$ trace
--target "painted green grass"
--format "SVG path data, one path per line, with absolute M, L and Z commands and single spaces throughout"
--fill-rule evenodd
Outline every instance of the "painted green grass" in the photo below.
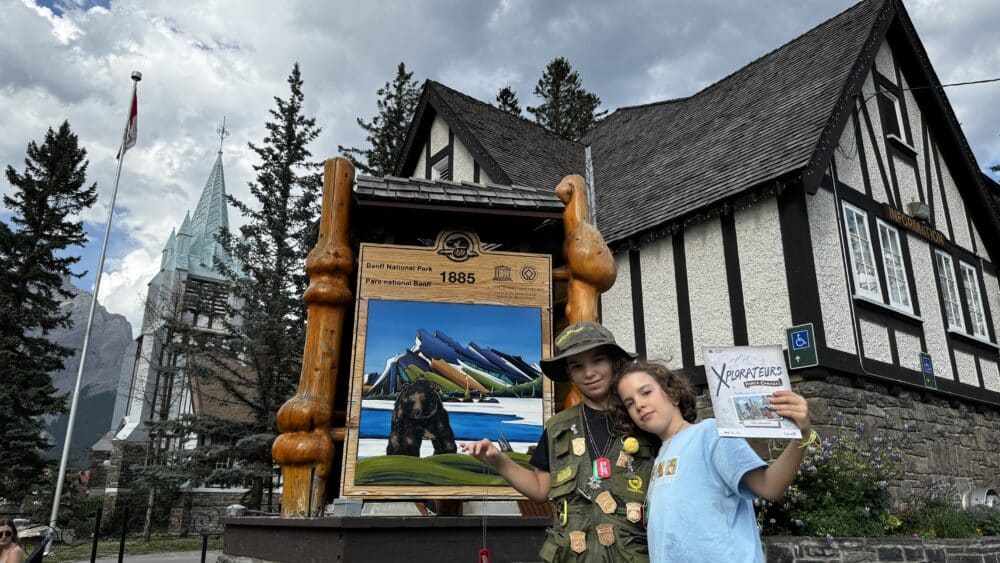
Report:
M 492 469 L 466 454 L 440 454 L 423 458 L 408 456 L 391 455 L 368 458 L 358 462 L 355 471 L 355 483 L 361 485 L 422 485 L 455 486 L 469 485 L 474 486 L 505 486 L 507 482 Z M 508 456 L 520 465 L 531 468 L 528 455 L 514 452 L 506 452 Z
M 497 391 L 494 395 L 501 397 L 542 398 L 542 377 L 538 377 L 532 381 L 523 383 Z

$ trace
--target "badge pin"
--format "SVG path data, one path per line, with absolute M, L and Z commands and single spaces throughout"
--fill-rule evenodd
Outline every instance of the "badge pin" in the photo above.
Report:
M 612 494 L 608 491 L 603 491 L 596 497 L 595 502 L 605 514 L 611 514 L 615 512 L 617 508 L 617 504 Z
M 596 476 L 601 479 L 606 479 L 611 477 L 612 473 L 611 462 L 607 457 L 599 457 L 594 463 L 594 470 Z
M 593 476 L 588 479 L 587 487 L 591 490 L 595 491 L 601 489 L 601 485 L 602 481 L 598 478 Z
M 572 425 L 571 423 L 570 429 L 573 435 L 577 435 L 578 433 L 577 425 L 574 422 Z
M 628 489 L 632 492 L 641 492 L 643 485 L 643 481 L 641 477 L 636 476 L 627 480 L 627 485 Z
M 584 437 L 577 437 L 572 440 L 572 448 L 573 454 L 577 456 L 583 456 L 586 452 L 586 443 Z
M 586 539 L 585 531 L 573 531 L 568 534 L 570 541 L 570 546 L 573 551 L 579 554 L 587 550 Z
M 598 540 L 601 545 L 608 547 L 614 544 L 615 542 L 614 528 L 612 524 L 608 523 L 597 525 L 596 530 L 598 536 Z
M 617 467 L 624 468 L 628 466 L 631 462 L 631 457 L 627 452 L 621 451 L 615 464 Z
M 626 503 L 626 516 L 628 521 L 632 523 L 639 523 L 642 519 L 642 504 L 635 502 Z

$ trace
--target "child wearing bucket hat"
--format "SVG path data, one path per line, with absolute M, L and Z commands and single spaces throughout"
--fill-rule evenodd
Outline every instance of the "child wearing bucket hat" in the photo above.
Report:
M 572 381 L 583 394 L 583 402 L 550 417 L 531 459 L 534 472 L 516 464 L 487 439 L 462 445 L 462 449 L 482 462 L 490 465 L 518 491 L 539 503 L 549 499 L 556 505 L 556 520 L 539 555 L 547 562 L 572 561 L 649 561 L 643 519 L 647 483 L 652 467 L 654 439 L 645 433 L 627 436 L 617 433 L 609 400 L 613 376 L 636 356 L 618 345 L 609 329 L 595 322 L 581 322 L 565 328 L 555 340 L 554 356 L 540 361 L 542 372 L 554 381 Z

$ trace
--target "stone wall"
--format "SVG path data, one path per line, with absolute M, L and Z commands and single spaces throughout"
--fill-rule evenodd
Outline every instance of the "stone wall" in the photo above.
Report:
M 172 503 L 170 513 L 168 535 L 183 535 L 207 533 L 220 533 L 222 529 L 219 518 L 225 515 L 227 507 L 234 504 L 242 504 L 246 493 L 227 489 L 216 491 L 209 489 L 200 489 L 193 491 L 181 491 Z M 281 501 L 281 494 L 276 492 L 273 497 L 273 508 L 277 511 Z M 267 491 L 265 491 L 263 510 L 267 510 Z
M 802 537 L 763 537 L 767 563 L 803 563 L 838 562 L 849 563 L 875 561 L 965 563 L 1000 563 L 1000 537 L 993 536 L 975 539 L 963 539 L 851 538 L 837 538 L 827 541 L 820 538 Z
M 901 480 L 890 485 L 894 492 L 903 496 L 922 490 L 929 484 L 941 480 L 951 483 L 960 491 L 969 487 L 1000 487 L 1000 411 L 957 400 L 949 400 L 934 394 L 903 390 L 892 393 L 886 385 L 866 381 L 860 386 L 852 386 L 849 378 L 829 374 L 825 380 L 809 380 L 793 383 L 793 389 L 808 399 L 814 426 L 822 437 L 837 434 L 838 426 L 833 422 L 837 412 L 842 413 L 845 425 L 851 428 L 857 423 L 865 423 L 866 432 L 881 431 L 901 449 L 904 459 L 904 473 Z M 751 444 L 766 459 L 774 459 L 787 444 L 781 441 L 751 440 Z M 699 419 L 712 416 L 710 400 L 706 392 L 698 399 Z

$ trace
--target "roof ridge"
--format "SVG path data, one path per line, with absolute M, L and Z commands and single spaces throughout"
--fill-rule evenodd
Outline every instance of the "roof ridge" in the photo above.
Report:
M 894 0 L 860 0 L 860 1 L 846 9 L 823 21 L 801 34 L 795 37 L 744 65 L 736 69 L 731 73 L 708 85 L 691 95 L 687 99 L 696 97 L 713 89 L 738 74 L 750 68 L 779 51 L 806 38 L 828 24 L 840 18 L 846 14 L 859 8 L 864 5 L 871 3 L 879 3 L 884 5 Z
M 457 95 L 500 113 L 518 119 L 528 125 L 535 127 L 546 134 L 560 141 L 578 145 L 582 148 L 584 145 L 578 141 L 564 138 L 545 127 L 522 116 L 505 111 L 489 103 L 478 99 L 448 86 L 438 81 L 431 79 L 427 79 L 428 84 L 445 89 L 450 93 Z

